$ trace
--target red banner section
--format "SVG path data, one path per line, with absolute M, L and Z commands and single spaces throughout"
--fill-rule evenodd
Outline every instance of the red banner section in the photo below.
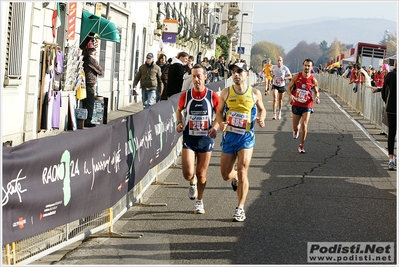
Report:
M 76 18 L 76 14 L 77 2 L 71 2 L 69 3 L 68 14 L 68 24 L 67 39 L 70 40 L 75 40 L 75 36 Z

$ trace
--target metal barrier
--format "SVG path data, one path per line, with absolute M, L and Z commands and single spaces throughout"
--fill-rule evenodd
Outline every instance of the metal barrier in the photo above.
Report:
M 333 74 L 324 73 L 322 74 L 314 74 L 318 82 L 320 90 L 326 91 L 331 95 L 337 96 L 347 105 L 348 105 L 366 120 L 370 121 L 370 124 L 374 124 L 376 129 L 379 129 L 386 134 L 388 133 L 388 127 L 382 123 L 382 116 L 385 106 L 385 104 L 381 97 L 381 93 L 373 93 L 371 87 L 366 86 L 363 84 L 359 84 L 357 93 L 353 92 L 353 88 L 354 84 L 349 84 L 349 79 Z
M 144 178 L 130 191 L 112 207 L 102 211 L 69 223 L 46 232 L 2 246 L 2 265 L 15 265 L 28 264 L 78 241 L 82 240 L 104 230 L 108 228 L 106 235 L 111 236 L 118 236 L 118 234 L 113 232 L 113 225 L 126 211 L 136 203 L 142 204 L 142 198 L 145 191 L 153 184 L 158 184 L 157 177 L 173 165 L 176 166 L 177 159 L 179 158 L 182 148 L 181 143 L 183 138 L 180 138 L 178 143 L 165 159 L 155 167 L 149 170 Z M 256 85 L 256 74 L 251 71 L 247 82 L 252 85 Z M 225 82 L 225 87 L 232 85 L 233 81 L 230 76 Z

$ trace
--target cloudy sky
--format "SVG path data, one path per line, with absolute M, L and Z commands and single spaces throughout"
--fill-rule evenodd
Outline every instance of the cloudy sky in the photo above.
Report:
M 346 1 L 254 1 L 254 12 L 253 23 L 282 22 L 286 22 L 324 17 L 345 18 L 383 18 L 388 20 L 397 21 L 398 13 L 398 1 L 354 1 L 350 2 Z

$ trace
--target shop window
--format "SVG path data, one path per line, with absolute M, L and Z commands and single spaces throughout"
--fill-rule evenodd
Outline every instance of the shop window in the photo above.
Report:
M 21 80 L 22 70 L 22 61 L 23 43 L 20 38 L 24 35 L 25 13 L 26 9 L 26 3 L 22 2 L 10 2 L 9 5 L 8 23 L 7 28 L 5 56 L 5 75 L 4 84 L 5 86 L 9 84 L 10 80 Z

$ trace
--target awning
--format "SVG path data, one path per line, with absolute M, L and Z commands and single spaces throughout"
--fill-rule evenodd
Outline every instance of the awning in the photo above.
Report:
M 346 58 L 342 59 L 342 61 L 353 62 L 355 62 L 354 56 L 353 56 Z
M 80 38 L 80 45 L 84 41 L 87 36 L 91 36 L 103 40 L 111 41 L 120 43 L 120 35 L 119 31 L 113 23 L 104 18 L 95 15 L 89 12 L 83 10 L 82 15 L 81 27 Z

